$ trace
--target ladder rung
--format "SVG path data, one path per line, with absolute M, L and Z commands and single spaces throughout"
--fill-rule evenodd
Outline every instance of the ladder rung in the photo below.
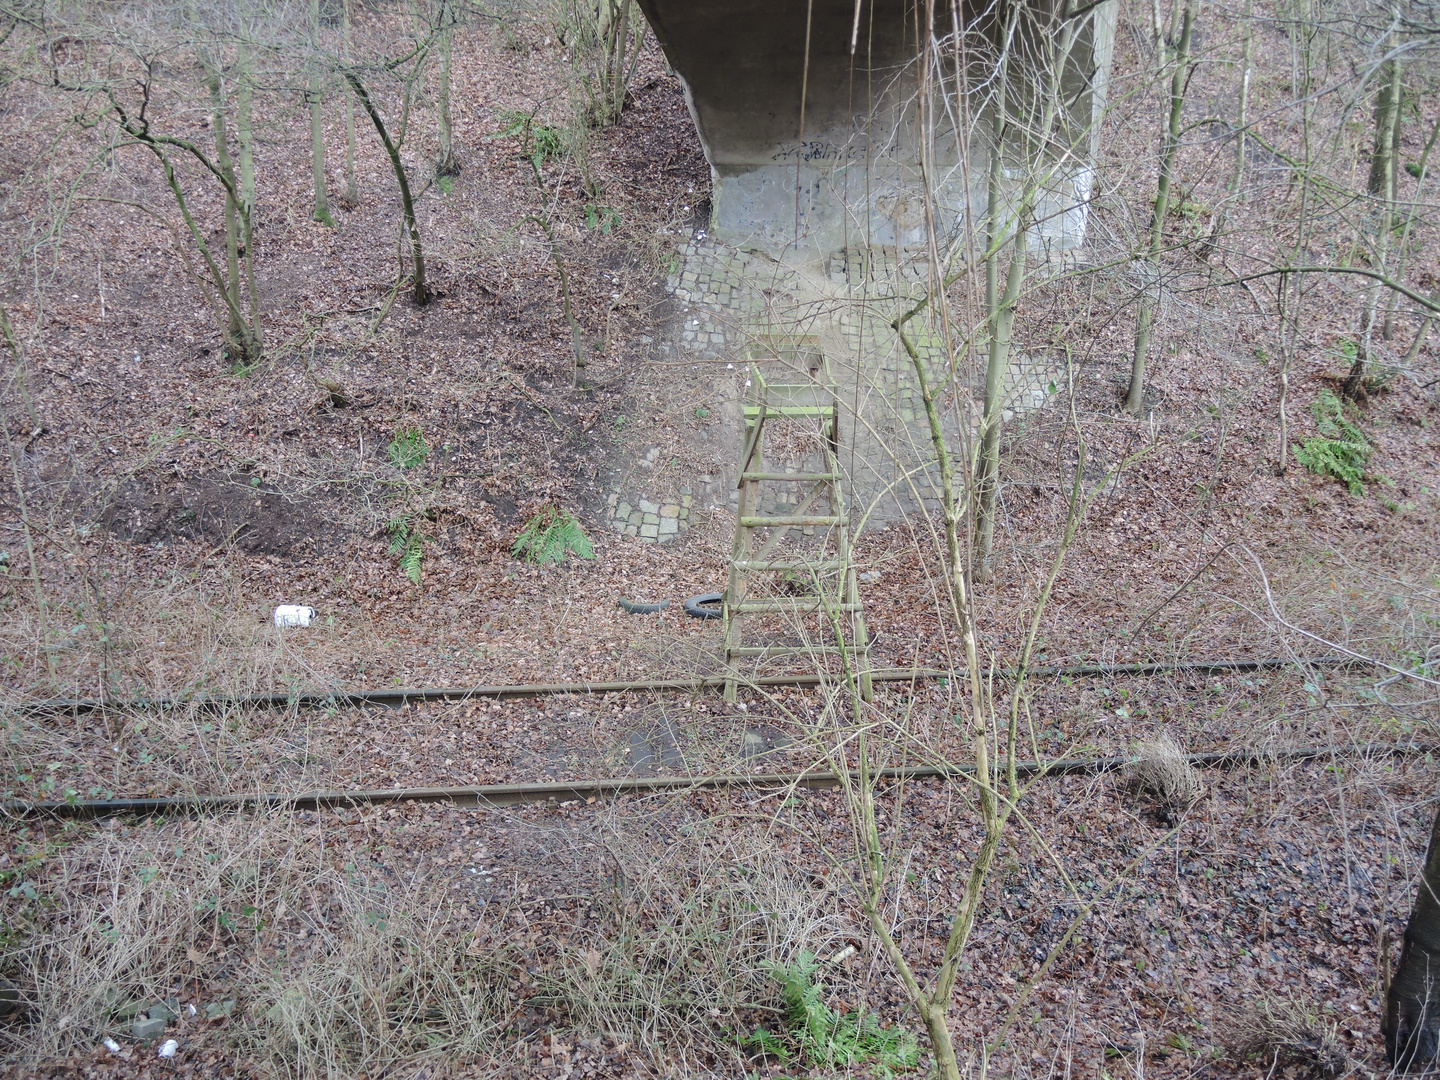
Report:
M 840 477 L 829 473 L 785 473 L 763 472 L 747 472 L 742 475 L 741 480 L 766 481 L 783 481 L 810 482 L 829 481 L 835 483 L 840 482 Z
M 821 597 L 742 601 L 729 609 L 736 614 L 799 613 L 803 611 L 813 611 L 823 609 L 840 613 L 855 613 L 863 611 L 863 605 L 858 603 L 853 604 L 843 603 L 827 604 Z
M 765 400 L 769 401 L 777 398 L 822 397 L 826 399 L 833 399 L 838 391 L 833 384 L 816 382 L 800 383 L 769 383 L 762 380 L 762 389 Z
M 740 560 L 733 563 L 735 569 L 745 572 L 825 572 L 843 569 L 847 564 L 845 560 L 834 559 L 808 562 L 801 560 Z
M 835 406 L 827 405 L 795 406 L 768 406 L 748 405 L 743 407 L 744 416 L 748 418 L 759 417 L 763 409 L 765 418 L 804 417 L 812 416 L 831 417 L 835 414 Z
M 840 523 L 842 518 L 832 515 L 817 516 L 797 515 L 773 515 L 771 516 L 746 516 L 739 519 L 740 527 L 749 528 L 782 526 L 793 527 L 832 526 Z
M 869 653 L 868 646 L 772 646 L 768 647 L 743 647 L 730 649 L 726 655 L 734 657 L 764 658 L 791 655 L 837 655 L 843 653 L 857 656 Z

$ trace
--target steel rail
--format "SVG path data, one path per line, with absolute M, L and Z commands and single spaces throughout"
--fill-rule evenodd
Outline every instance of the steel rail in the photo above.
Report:
M 380 706 L 399 709 L 410 703 L 566 695 L 673 692 L 698 692 L 724 688 L 725 676 L 704 678 L 526 684 L 502 686 L 379 689 L 375 690 L 283 692 L 240 695 L 188 696 L 115 700 L 89 699 L 51 699 L 17 704 L 15 708 L 29 716 L 56 713 L 75 715 L 123 709 L 222 708 L 307 708 Z M 1295 666 L 1338 666 L 1364 663 L 1348 656 L 1289 659 L 1262 659 L 1027 667 L 1025 676 L 1040 678 L 1162 674 L 1170 672 L 1214 674 L 1278 669 Z M 926 668 L 876 670 L 870 674 L 874 682 L 899 682 L 965 677 L 953 670 Z M 837 675 L 812 673 L 757 677 L 742 684 L 756 687 L 811 686 L 838 681 Z M 995 670 L 994 678 L 1006 680 L 1016 677 L 1013 669 Z
M 586 804 L 602 799 L 740 788 L 766 792 L 839 786 L 842 776 L 833 772 L 746 774 L 620 778 L 546 783 L 366 790 L 156 797 L 101 800 L 4 800 L 0 812 L 17 817 L 48 816 L 86 820 L 120 815 L 154 816 L 262 809 L 302 811 L 403 802 L 446 804 L 456 808 L 487 808 L 521 804 L 578 802 Z M 1218 751 L 1187 755 L 1185 760 L 1198 767 L 1223 768 L 1356 755 L 1401 755 L 1432 752 L 1436 746 L 1411 742 L 1374 744 L 1346 747 L 1306 747 L 1269 751 L 1250 750 Z M 1104 773 L 1124 768 L 1140 760 L 1134 755 L 1016 762 L 1016 775 L 1032 777 Z M 974 775 L 973 766 L 900 766 L 876 771 L 877 779 L 892 781 L 960 778 Z M 848 779 L 858 783 L 860 775 L 852 770 Z

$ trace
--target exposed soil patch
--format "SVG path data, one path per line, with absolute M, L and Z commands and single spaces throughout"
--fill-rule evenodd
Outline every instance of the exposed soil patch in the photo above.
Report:
M 320 557 L 333 545 L 338 527 L 326 521 L 310 502 L 288 496 L 253 475 L 234 473 L 226 475 L 200 477 L 169 486 L 159 482 L 136 481 L 123 487 L 111 506 L 103 512 L 103 520 L 118 535 L 136 544 L 202 539 L 220 547 L 233 547 L 250 554 Z

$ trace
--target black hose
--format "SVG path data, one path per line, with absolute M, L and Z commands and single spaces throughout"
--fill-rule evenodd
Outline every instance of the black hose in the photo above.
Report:
M 655 603 L 649 603 L 632 601 L 622 597 L 617 599 L 617 604 L 629 614 L 646 614 L 662 612 L 670 607 L 670 601 L 666 600 Z

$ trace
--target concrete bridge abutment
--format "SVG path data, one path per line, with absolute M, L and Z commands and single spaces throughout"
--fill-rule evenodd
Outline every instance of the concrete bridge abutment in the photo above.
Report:
M 933 248 L 944 255 L 982 250 L 991 213 L 990 166 L 998 153 L 999 201 L 1013 222 L 1017 194 L 1031 184 L 1034 201 L 1025 221 L 1032 257 L 1042 262 L 1078 247 L 1084 239 L 1096 130 L 1104 99 L 1117 0 L 1107 0 L 1068 20 L 1046 0 L 1023 9 L 935 8 L 936 38 L 924 73 L 916 54 L 925 6 L 886 0 L 639 0 L 685 91 L 713 176 L 711 222 L 681 247 L 666 284 L 675 315 L 650 346 L 661 363 L 691 361 L 710 378 L 735 432 L 706 446 L 707 459 L 671 491 L 647 490 L 646 468 L 617 474 L 607 510 L 613 528 L 656 541 L 679 536 L 702 507 L 733 505 L 745 371 L 751 357 L 821 354 L 843 404 L 844 461 L 851 514 L 878 523 L 937 504 L 933 454 L 914 369 L 890 323 L 932 288 Z M 1007 417 L 1042 406 L 1059 375 L 1051 366 L 1016 354 L 1005 379 Z M 948 389 L 946 416 L 952 437 L 978 417 L 968 377 Z M 906 331 L 934 372 L 948 370 L 948 354 L 937 330 L 917 318 Z M 1034 88 L 1045 56 L 1056 73 L 1049 115 Z M 798 450 L 790 467 L 806 472 L 804 451 Z M 672 521 L 648 508 L 672 510 Z
M 714 177 L 710 234 L 716 239 L 787 261 L 807 262 L 863 247 L 921 250 L 927 247 L 930 215 L 943 248 L 986 215 L 986 178 L 992 153 L 999 152 L 1013 188 L 1017 177 L 1035 167 L 1054 167 L 1035 217 L 1036 243 L 1069 248 L 1082 240 L 1095 122 L 1103 105 L 1114 31 L 1116 0 L 1066 13 L 1067 0 L 957 8 L 935 3 L 929 50 L 918 47 L 928 10 L 906 0 L 639 0 L 668 59 L 686 87 L 687 100 Z M 1046 67 L 1058 68 L 1058 111 L 1043 131 L 1023 131 L 1036 109 L 1035 88 L 1050 77 Z

